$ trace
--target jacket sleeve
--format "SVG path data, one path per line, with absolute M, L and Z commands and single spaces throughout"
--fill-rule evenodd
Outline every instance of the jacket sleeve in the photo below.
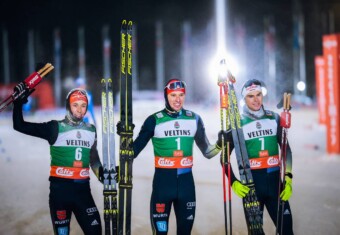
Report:
M 200 116 L 198 114 L 197 116 L 197 129 L 194 139 L 197 145 L 204 156 L 205 157 L 209 159 L 213 157 L 219 153 L 221 149 L 216 143 L 211 145 L 206 135 L 205 128 L 202 120 Z
M 145 120 L 145 121 L 142 126 L 137 138 L 135 140 L 133 144 L 134 156 L 135 159 L 139 154 L 145 147 L 149 141 L 154 135 L 155 126 L 156 124 L 156 120 L 154 116 L 152 115 Z
M 56 140 L 58 135 L 58 122 L 54 120 L 48 122 L 40 123 L 36 123 L 26 122 L 23 117 L 22 109 L 22 105 L 23 104 L 19 103 L 20 104 L 14 103 L 13 116 L 13 129 L 24 134 L 44 139 L 48 141 L 51 146 Z
M 100 181 L 100 168 L 102 168 L 102 164 L 100 160 L 97 148 L 97 133 L 95 139 L 93 146 L 92 144 L 92 146 L 90 150 L 90 166 L 93 172 Z

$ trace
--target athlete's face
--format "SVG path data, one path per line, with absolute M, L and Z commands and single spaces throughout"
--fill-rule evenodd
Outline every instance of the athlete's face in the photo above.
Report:
M 77 119 L 81 119 L 85 116 L 87 108 L 87 102 L 86 102 L 82 100 L 77 100 L 79 101 L 72 102 L 70 105 L 71 112 L 75 118 L 76 117 Z
M 245 100 L 245 102 L 249 109 L 253 111 L 257 111 L 261 108 L 263 100 L 263 95 L 261 91 L 253 91 L 246 95 Z
M 174 91 L 167 95 L 168 101 L 171 108 L 176 111 L 180 111 L 182 108 L 184 104 L 185 98 L 185 93 L 184 93 L 181 91 Z

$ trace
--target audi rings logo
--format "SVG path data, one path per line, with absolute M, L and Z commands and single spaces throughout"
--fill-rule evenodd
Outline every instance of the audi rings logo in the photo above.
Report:
M 91 214 L 98 211 L 96 207 L 91 207 L 93 208 L 87 208 L 86 211 L 88 214 Z
M 186 205 L 188 209 L 191 209 L 196 206 L 196 202 L 187 202 L 187 204 Z

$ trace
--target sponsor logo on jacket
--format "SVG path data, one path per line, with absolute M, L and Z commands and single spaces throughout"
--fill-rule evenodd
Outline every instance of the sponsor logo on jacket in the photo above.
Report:
M 90 141 L 78 140 L 66 140 L 66 144 L 69 146 L 80 146 L 87 147 L 91 147 L 90 145 Z
M 166 158 L 161 158 L 158 160 L 158 164 L 161 166 L 168 167 L 170 167 L 175 165 L 175 161 L 170 160 L 172 159 Z
M 264 136 L 269 136 L 274 134 L 273 130 L 271 129 L 267 129 L 265 130 L 260 130 L 247 133 L 248 137 L 250 138 L 254 138 Z
M 191 133 L 190 130 L 165 130 L 164 133 L 164 135 L 168 137 L 169 136 L 188 136 L 192 135 L 189 133 Z
M 72 171 L 68 169 L 66 169 L 62 167 L 58 167 L 56 170 L 56 174 L 60 176 L 67 176 L 69 177 L 74 175 L 74 171 Z

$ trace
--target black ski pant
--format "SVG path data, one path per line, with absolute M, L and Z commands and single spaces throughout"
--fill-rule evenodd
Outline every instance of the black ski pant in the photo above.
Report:
M 260 204 L 261 211 L 263 212 L 265 206 L 275 226 L 277 226 L 277 216 L 279 192 L 279 181 L 281 185 L 281 191 L 283 190 L 282 183 L 279 179 L 279 170 L 267 173 L 267 169 L 261 169 L 259 170 L 252 170 L 252 173 L 255 185 L 256 194 Z M 293 235 L 293 226 L 291 209 L 288 201 L 284 202 L 283 217 L 283 224 L 282 235 Z M 281 232 L 281 220 L 279 220 L 278 231 Z M 278 214 L 281 215 L 281 209 Z
M 195 194 L 195 187 L 192 172 L 177 175 L 177 169 L 162 169 L 156 168 L 153 181 L 153 189 L 151 197 L 150 210 L 151 223 L 153 234 L 168 234 L 168 226 L 171 207 L 173 205 L 176 217 L 177 233 L 179 235 L 190 235 L 194 223 L 196 203 Z
M 55 235 L 68 235 L 70 232 L 71 213 L 73 212 L 85 235 L 101 235 L 102 232 L 100 215 L 93 199 L 91 192 L 89 181 L 81 182 L 76 182 L 72 180 L 56 179 L 52 176 L 50 179 L 50 193 L 49 198 L 50 214 Z

